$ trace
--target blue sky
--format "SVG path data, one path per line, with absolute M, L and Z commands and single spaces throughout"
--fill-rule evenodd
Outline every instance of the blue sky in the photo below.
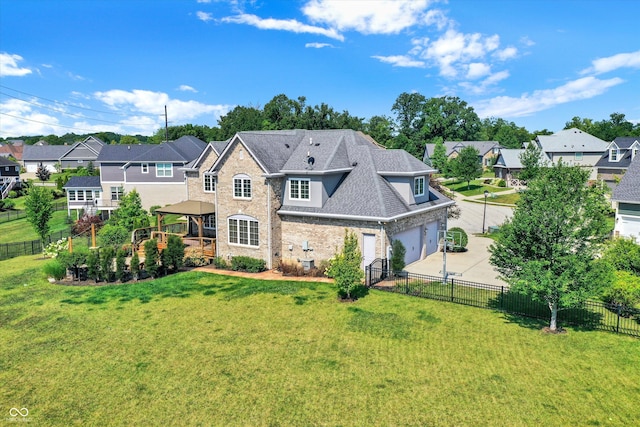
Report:
M 366 119 L 374 115 L 392 116 L 391 106 L 401 92 L 418 92 L 428 97 L 452 95 L 467 101 L 481 117 L 501 117 L 533 131 L 543 129 L 558 131 L 574 116 L 603 120 L 614 112 L 624 113 L 629 121 L 640 122 L 640 37 L 637 32 L 640 2 L 633 0 L 541 0 L 359 1 L 311 0 L 297 1 L 187 0 L 86 1 L 0 0 L 0 137 L 102 131 L 150 135 L 164 125 L 164 105 L 171 125 L 188 123 L 215 126 L 219 117 L 237 105 L 261 107 L 281 92 L 293 99 L 305 95 L 308 106 L 323 103 Z

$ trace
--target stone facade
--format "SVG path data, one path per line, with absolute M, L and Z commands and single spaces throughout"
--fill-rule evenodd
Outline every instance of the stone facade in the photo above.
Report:
M 199 166 L 199 171 L 190 171 L 186 173 L 187 181 L 187 191 L 189 200 L 193 200 L 214 203 L 215 197 L 215 193 L 204 192 L 203 174 L 210 169 L 213 164 L 218 158 L 217 154 L 212 148 L 207 148 L 208 153 Z

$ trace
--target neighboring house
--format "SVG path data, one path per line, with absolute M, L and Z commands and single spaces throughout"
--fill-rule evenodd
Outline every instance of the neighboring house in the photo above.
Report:
M 16 186 L 20 183 L 20 166 L 19 164 L 9 160 L 7 158 L 0 156 L 0 198 L 3 199 L 7 197 L 9 192 Z
M 187 200 L 188 196 L 186 178 L 183 168 L 197 159 L 206 147 L 206 143 L 193 136 L 183 136 L 177 140 L 160 144 L 114 145 L 107 145 L 103 147 L 96 161 L 100 168 L 100 175 L 102 191 L 102 196 L 98 202 L 99 210 L 112 210 L 118 208 L 118 202 L 123 194 L 134 189 L 139 193 L 142 201 L 143 208 L 148 210 L 152 206 L 156 205 L 163 206 Z
M 472 146 L 478 150 L 479 154 L 479 161 L 483 167 L 490 167 L 497 156 L 501 147 L 499 141 L 445 141 L 444 144 L 447 158 L 452 159 L 457 157 L 462 149 L 467 146 Z M 432 164 L 431 161 L 436 144 L 425 144 L 425 152 L 423 158 L 424 163 L 428 164 Z
M 596 165 L 607 149 L 608 143 L 598 138 L 576 128 L 569 129 L 560 131 L 551 135 L 538 135 L 534 141 L 546 156 L 549 162 L 553 164 L 557 163 L 561 159 L 566 164 L 573 166 L 580 166 L 590 171 L 589 180 L 597 180 L 597 170 Z
M 613 191 L 612 200 L 616 208 L 616 212 L 614 233 L 616 236 L 631 237 L 640 243 L 640 156 L 636 156 L 629 166 L 626 172 L 619 183 Z
M 67 196 L 68 214 L 70 217 L 72 209 L 76 211 L 76 219 L 80 218 L 82 212 L 92 215 L 96 214 L 98 210 L 98 202 L 101 198 L 101 185 L 99 176 L 72 176 L 69 180 L 63 187 L 66 191 Z
M 508 186 L 516 186 L 524 184 L 518 180 L 518 175 L 523 168 L 523 167 L 520 157 L 522 153 L 526 151 L 525 149 L 508 149 L 502 148 L 493 167 L 496 178 L 500 178 L 506 181 Z M 548 158 L 542 151 L 540 154 L 540 163 L 548 162 Z
M 22 160 L 24 145 L 23 140 L 11 140 L 13 141 L 8 141 L 4 144 L 0 144 L 0 157 L 12 157 L 18 161 Z
M 77 142 L 70 146 L 66 145 L 41 145 L 37 144 L 24 146 L 23 157 L 23 164 L 27 172 L 35 173 L 40 164 L 47 168 L 51 172 L 55 172 L 58 166 L 62 169 L 71 169 L 79 167 L 86 167 L 91 162 L 95 163 L 101 151 L 105 144 L 97 138 L 91 136 L 82 141 Z
M 429 175 L 436 171 L 402 150 L 387 150 L 362 133 L 349 130 L 292 130 L 240 132 L 226 143 L 212 143 L 187 172 L 190 197 L 215 203 L 216 255 L 229 260 L 232 256 L 243 255 L 266 260 L 268 268 L 277 267 L 280 262 L 300 262 L 305 266 L 329 259 L 342 248 L 346 229 L 356 232 L 365 266 L 377 258 L 387 258 L 392 240 L 401 240 L 406 248 L 405 262 L 410 263 L 438 251 L 438 232 L 446 224 L 447 207 L 455 203 L 429 187 Z
M 610 183 L 615 183 L 625 172 L 633 160 L 640 155 L 640 137 L 618 137 L 607 146 L 603 155 L 596 164 L 598 178 Z

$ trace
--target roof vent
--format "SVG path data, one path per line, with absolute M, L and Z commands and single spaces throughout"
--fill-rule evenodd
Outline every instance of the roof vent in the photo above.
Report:
M 290 145 L 287 143 L 284 144 L 286 148 L 290 148 Z
M 355 160 L 352 164 L 353 167 L 357 166 L 358 162 L 356 161 Z
M 307 159 L 307 164 L 308 162 L 309 166 L 313 166 L 315 162 L 314 156 L 313 158 L 312 156 Z
M 320 143 L 315 143 L 314 146 L 320 146 Z

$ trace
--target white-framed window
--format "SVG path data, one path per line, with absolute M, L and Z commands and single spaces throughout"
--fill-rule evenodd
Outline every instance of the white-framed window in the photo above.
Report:
M 574 155 L 574 160 L 577 161 L 582 161 L 583 159 L 583 153 L 581 152 L 576 152 Z
M 251 184 L 251 180 L 248 176 L 244 175 L 239 175 L 234 178 L 234 198 L 246 199 L 250 199 L 252 197 Z
M 244 216 L 233 216 L 228 219 L 228 225 L 229 229 L 228 234 L 228 238 L 229 244 L 234 244 L 246 246 L 259 247 L 258 221 L 250 217 Z
M 616 148 L 611 148 L 610 151 L 609 155 L 611 163 L 612 162 L 617 162 L 619 159 L 619 150 Z
M 414 196 L 423 196 L 425 193 L 425 177 L 416 177 L 414 180 Z
M 88 202 L 89 201 L 93 200 L 93 191 L 91 190 L 86 190 L 85 193 L 85 198 Z
M 310 179 L 290 179 L 289 181 L 290 185 L 289 190 L 289 195 L 290 199 L 295 200 L 310 200 Z
M 173 164 L 171 163 L 157 163 L 156 166 L 156 177 L 172 177 L 173 175 Z
M 123 187 L 113 186 L 114 187 L 110 187 L 111 196 L 111 200 L 120 200 L 123 195 Z
M 95 199 L 99 199 L 100 197 L 100 191 L 98 190 L 94 190 L 94 197 Z
M 215 192 L 215 177 L 214 175 L 209 173 L 204 173 L 203 178 L 204 192 L 211 193 Z
M 215 220 L 216 219 L 215 214 L 210 214 L 212 215 L 205 216 L 203 219 L 203 228 L 208 229 L 216 229 Z
M 68 195 L 69 201 L 75 201 L 76 199 L 76 190 L 68 190 Z
M 147 174 L 149 171 L 149 164 L 147 163 L 142 163 L 141 166 L 141 173 L 143 174 Z
M 83 190 L 78 190 L 77 193 L 77 200 L 80 201 L 84 201 L 85 197 L 85 191 Z

